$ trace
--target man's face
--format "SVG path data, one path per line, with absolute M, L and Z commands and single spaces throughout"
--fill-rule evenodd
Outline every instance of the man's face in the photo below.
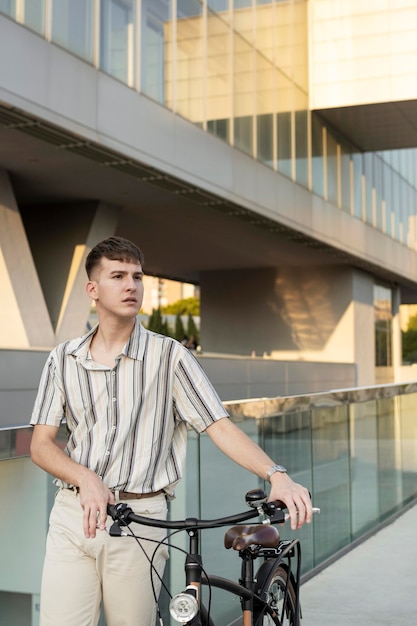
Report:
M 100 265 L 95 268 L 91 277 L 87 284 L 87 293 L 96 303 L 97 311 L 103 314 L 106 312 L 121 317 L 132 317 L 136 316 L 142 305 L 144 289 L 143 284 L 143 273 L 141 265 L 136 262 L 124 262 L 116 260 L 111 260 L 104 257 L 101 260 Z

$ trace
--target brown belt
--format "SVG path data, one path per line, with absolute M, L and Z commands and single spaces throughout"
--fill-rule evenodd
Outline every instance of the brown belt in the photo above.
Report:
M 153 497 L 164 493 L 163 488 L 155 492 L 145 493 L 137 493 L 121 491 L 113 490 L 112 491 L 117 497 L 121 501 L 123 500 L 140 499 Z M 68 488 L 72 490 L 79 494 L 79 487 Z
M 164 491 L 163 489 L 157 490 L 159 491 L 148 493 L 136 493 L 120 491 L 113 490 L 113 491 L 118 498 L 119 500 L 123 500 L 138 499 L 148 498 L 162 494 Z

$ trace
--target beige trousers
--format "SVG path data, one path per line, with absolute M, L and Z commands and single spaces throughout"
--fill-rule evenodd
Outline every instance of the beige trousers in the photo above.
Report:
M 110 537 L 107 531 L 98 531 L 94 539 L 84 537 L 82 522 L 82 512 L 78 494 L 68 489 L 58 490 L 51 513 L 42 580 L 40 610 L 40 626 L 96 626 L 99 620 L 101 603 L 103 603 L 107 626 L 155 626 L 156 605 L 151 583 L 150 564 L 144 553 L 151 559 L 158 543 L 145 540 L 140 541 L 143 550 L 132 537 Z M 167 510 L 165 495 L 159 495 L 154 497 L 126 502 L 135 513 L 166 520 Z M 159 542 L 165 538 L 166 530 L 132 524 L 135 534 Z M 152 563 L 161 577 L 168 557 L 168 551 L 165 545 L 158 548 Z M 158 597 L 160 589 L 160 580 L 154 572 L 152 578 Z M 110 516 L 107 521 L 107 529 L 112 525 Z

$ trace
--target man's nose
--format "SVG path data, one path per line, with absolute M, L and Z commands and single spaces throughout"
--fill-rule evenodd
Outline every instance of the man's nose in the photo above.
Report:
M 132 290 L 136 289 L 136 282 L 134 278 L 132 277 L 128 277 L 127 280 L 127 289 Z

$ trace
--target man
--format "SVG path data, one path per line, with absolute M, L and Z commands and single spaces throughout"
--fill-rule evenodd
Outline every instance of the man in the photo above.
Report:
M 155 605 L 150 582 L 149 561 L 131 542 L 112 538 L 106 533 L 107 504 L 125 500 L 135 513 L 163 519 L 167 513 L 166 500 L 174 496 L 174 488 L 183 473 L 188 425 L 200 433 L 204 431 L 225 454 L 248 470 L 271 483 L 270 500 L 283 500 L 288 508 L 293 529 L 311 521 L 312 511 L 308 491 L 296 483 L 230 420 L 218 396 L 190 351 L 173 339 L 150 332 L 140 325 L 137 316 L 143 300 L 143 254 L 135 244 L 120 237 L 111 237 L 96 245 L 86 258 L 87 293 L 96 305 L 99 324 L 83 337 L 59 345 L 50 354 L 43 372 L 31 421 L 34 426 L 31 448 L 32 461 L 55 477 L 59 488 L 51 514 L 41 589 L 41 626 L 96 626 L 102 600 L 108 626 L 152 626 L 155 621 Z M 63 417 L 67 423 L 68 441 L 64 452 L 55 441 Z M 166 547 L 158 550 L 154 565 L 162 577 L 167 556 Z M 141 534 L 161 542 L 165 531 L 144 528 Z M 143 550 L 152 556 L 155 544 L 144 540 Z

